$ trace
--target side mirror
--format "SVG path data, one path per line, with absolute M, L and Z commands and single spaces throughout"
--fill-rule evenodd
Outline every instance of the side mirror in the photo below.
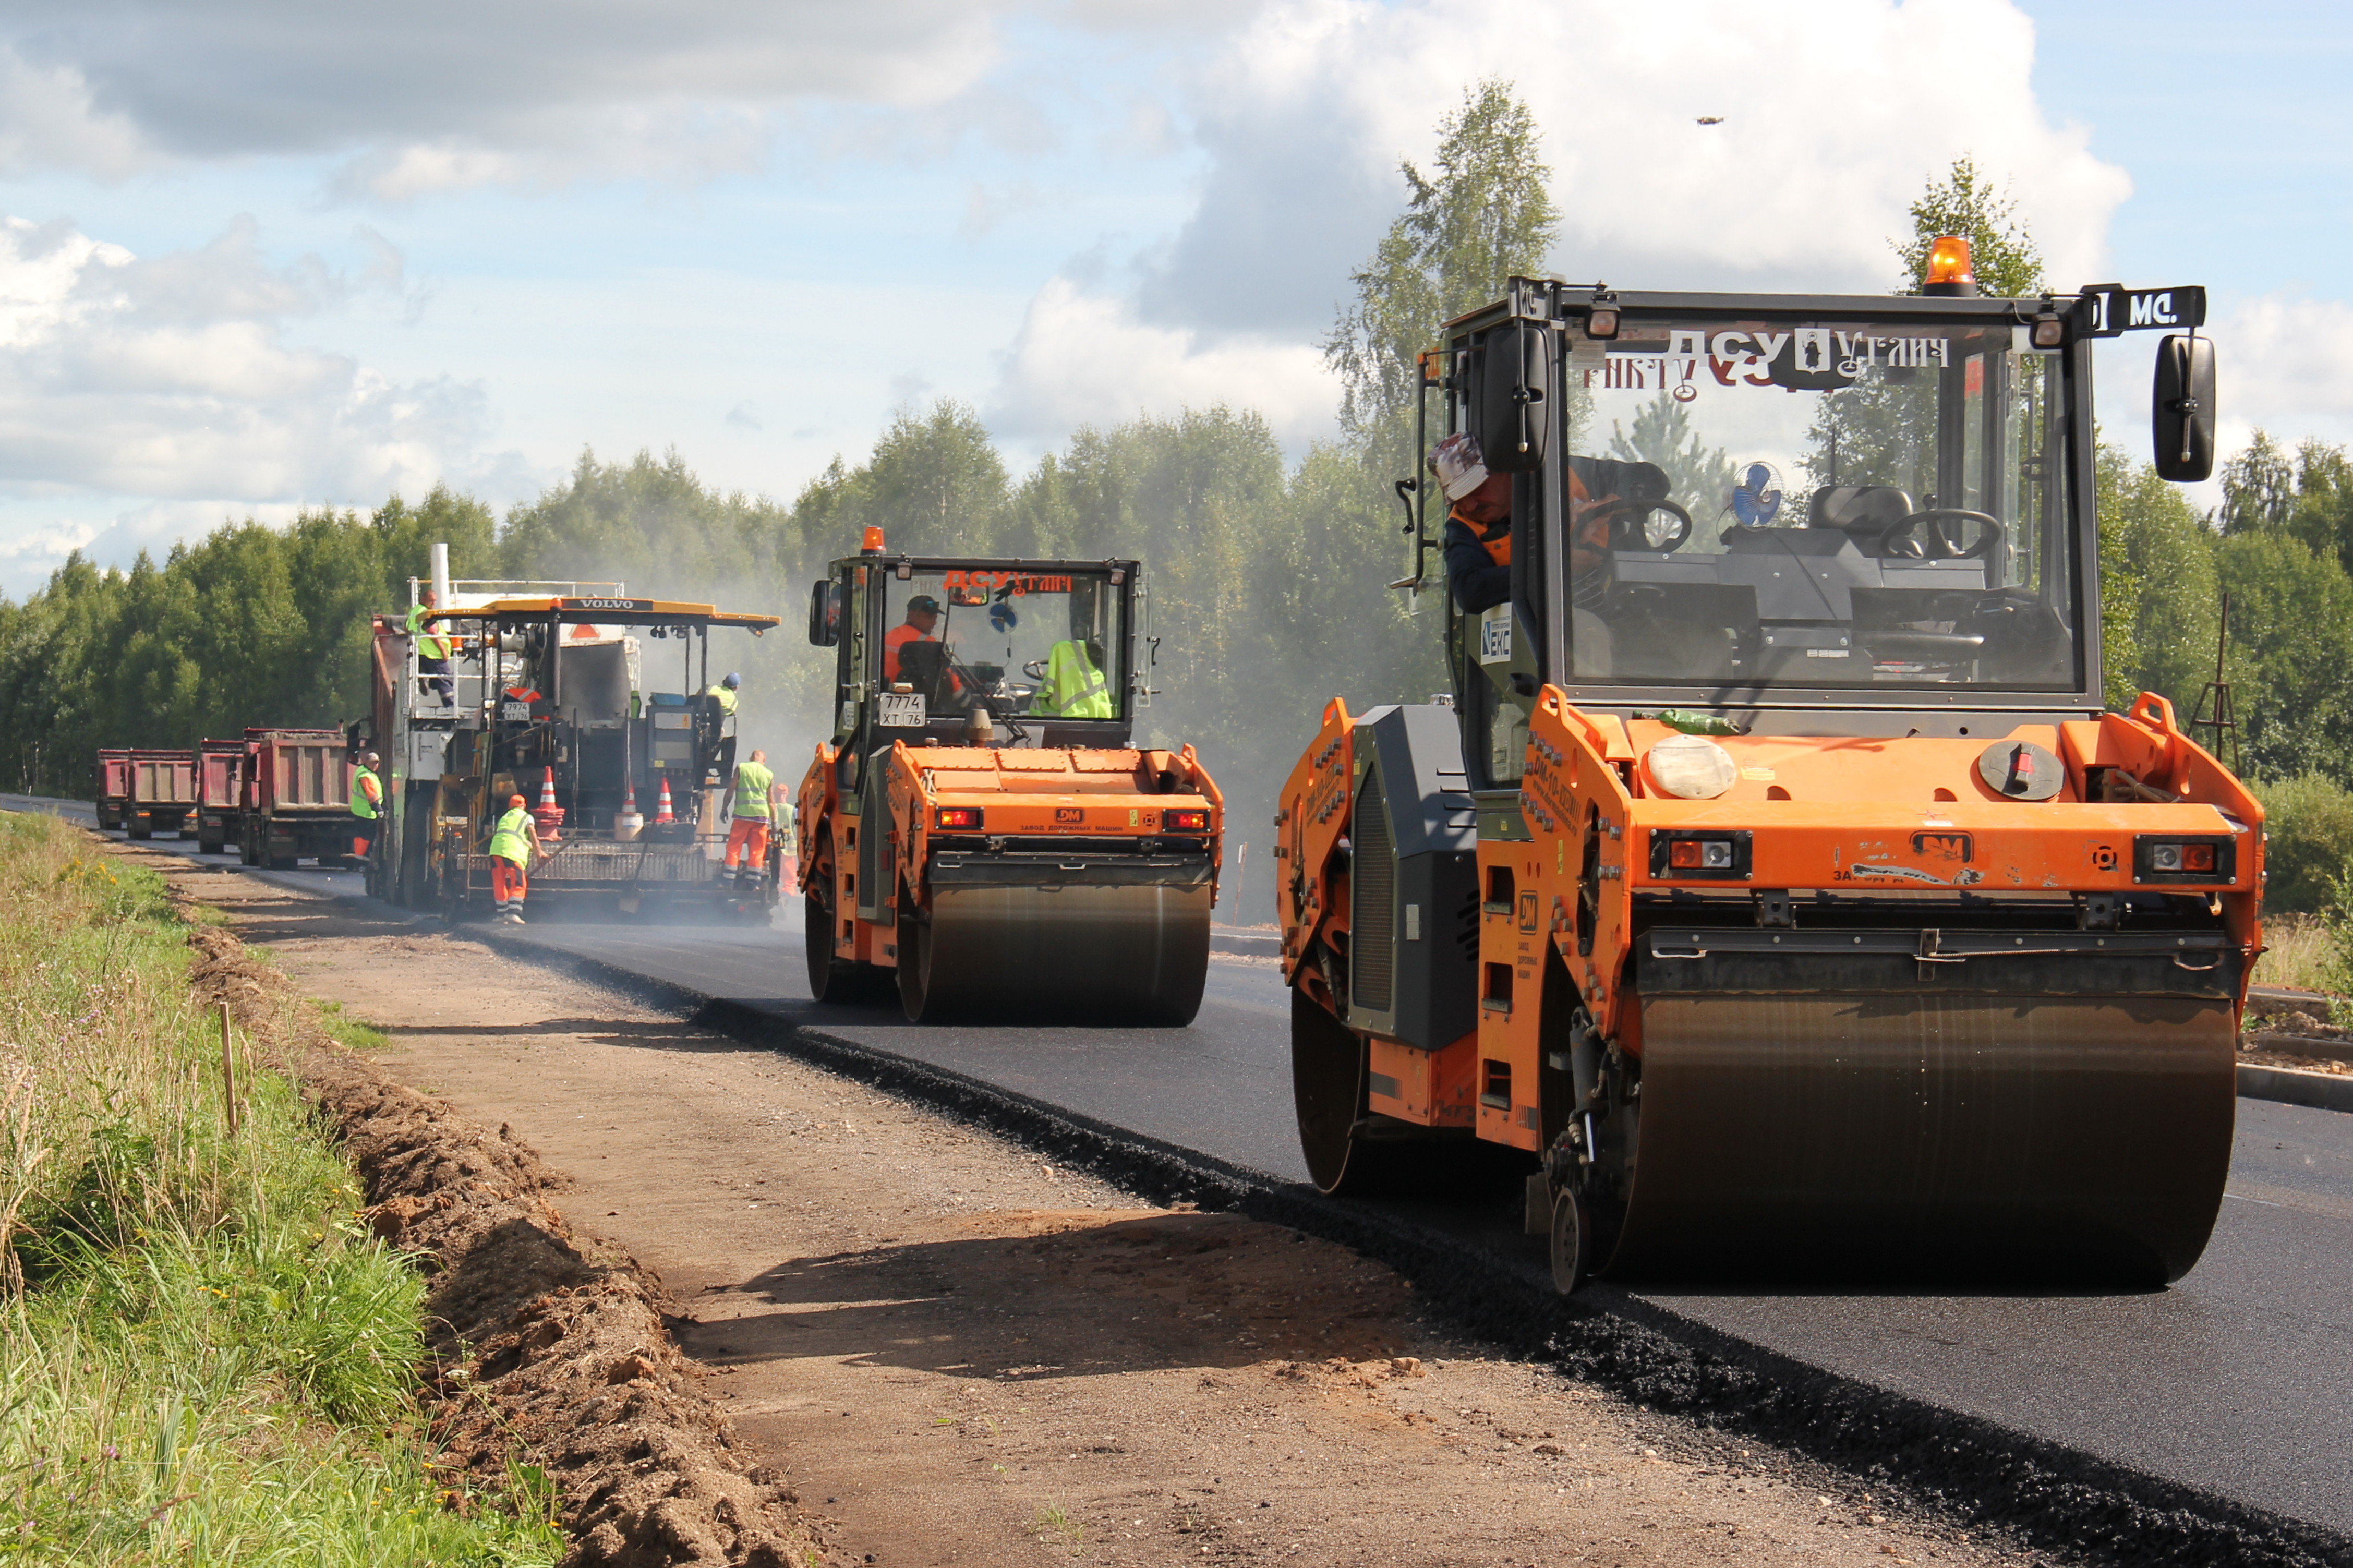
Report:
M 2215 446 L 2215 354 L 2212 340 L 2187 335 L 2168 335 L 2158 342 L 2152 390 L 2152 421 L 2155 470 L 2163 479 L 2194 483 L 2210 478 L 2213 468 Z
M 1549 425 L 1553 339 L 1546 328 L 1515 320 L 1493 330 L 1484 340 L 1475 387 L 1478 395 L 1472 420 L 1484 465 L 1492 472 L 1523 472 L 1540 468 L 1546 458 Z
M 833 647 L 839 642 L 840 595 L 839 585 L 828 578 L 813 584 L 808 616 L 808 641 L 815 647 Z

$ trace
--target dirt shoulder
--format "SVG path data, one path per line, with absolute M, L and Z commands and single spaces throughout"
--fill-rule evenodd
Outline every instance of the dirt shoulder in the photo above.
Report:
M 1787 1457 L 1631 1408 L 1535 1364 L 1493 1358 L 1424 1322 L 1398 1276 L 1329 1243 L 1233 1215 L 1155 1208 L 942 1115 L 724 1038 L 432 928 L 389 925 L 231 873 L 182 877 L 310 994 L 338 1002 L 392 1037 L 378 1061 L 390 1077 L 530 1150 L 563 1184 L 552 1194 L 582 1252 L 626 1253 L 656 1272 L 676 1304 L 667 1326 L 751 1457 L 772 1466 L 848 1562 L 1394 1564 L 1984 1563 L 2031 1560 L 1902 1515 Z

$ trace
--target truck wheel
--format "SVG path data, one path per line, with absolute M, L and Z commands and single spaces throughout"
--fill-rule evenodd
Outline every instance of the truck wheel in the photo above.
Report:
M 153 829 L 152 819 L 143 819 L 134 816 L 131 819 L 127 831 L 127 837 L 135 840 L 150 840 L 153 837 Z

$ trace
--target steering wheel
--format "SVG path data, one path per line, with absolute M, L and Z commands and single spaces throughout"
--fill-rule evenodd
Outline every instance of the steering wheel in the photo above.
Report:
M 1689 538 L 1694 527 L 1690 514 L 1678 503 L 1662 498 L 1650 500 L 1620 500 L 1602 514 L 1608 521 L 1614 547 L 1653 551 L 1662 553 L 1672 552 Z M 1662 528 L 1653 516 L 1660 511 L 1670 514 L 1670 522 Z
M 1993 552 L 1997 546 L 2006 543 L 2007 529 L 2000 520 L 1979 510 L 1948 508 L 1930 508 L 1911 514 L 1883 535 L 1883 555 L 1899 540 L 1910 536 L 1916 528 L 1926 525 L 1925 542 L 1927 554 L 1939 559 L 1981 559 Z M 1965 522 L 1978 524 L 1980 532 L 1974 543 L 1964 545 L 1957 536 L 1957 525 Z

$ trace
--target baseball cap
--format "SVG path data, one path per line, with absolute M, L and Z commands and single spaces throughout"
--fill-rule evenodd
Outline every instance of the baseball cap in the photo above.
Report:
M 927 595 L 919 595 L 910 598 L 906 603 L 905 608 L 908 613 L 924 612 L 935 615 L 941 613 L 942 606 L 936 599 Z
M 1447 500 L 1460 500 L 1479 488 L 1490 476 L 1475 437 L 1461 433 L 1445 437 L 1431 449 L 1428 464 L 1439 479 Z

